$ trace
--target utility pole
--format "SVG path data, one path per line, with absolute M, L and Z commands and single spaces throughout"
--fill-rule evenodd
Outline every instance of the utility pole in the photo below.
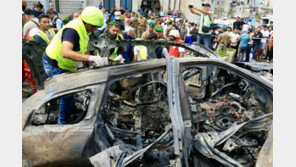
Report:
M 44 6 L 44 13 L 48 12 L 46 11 L 49 10 L 49 0 L 43 0 Z

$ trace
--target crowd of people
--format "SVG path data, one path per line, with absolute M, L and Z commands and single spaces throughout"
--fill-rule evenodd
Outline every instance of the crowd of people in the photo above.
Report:
M 249 23 L 248 20 L 243 20 L 238 17 L 231 27 L 217 27 L 213 29 L 211 25 L 214 19 L 214 15 L 210 8 L 210 4 L 203 4 L 204 9 L 200 9 L 195 6 L 190 6 L 189 9 L 193 14 L 201 15 L 199 26 L 195 23 L 189 22 L 183 18 L 181 18 L 182 14 L 180 10 L 176 11 L 171 10 L 164 12 L 157 9 L 155 10 L 147 8 L 145 9 L 140 8 L 138 11 L 132 11 L 126 10 L 122 7 L 118 8 L 116 7 L 107 12 L 101 2 L 99 7 L 104 16 L 104 25 L 98 28 L 94 33 L 96 37 L 102 35 L 109 26 L 110 22 L 118 24 L 118 40 L 125 39 L 136 39 L 147 40 L 150 34 L 158 37 L 154 40 L 172 40 L 189 44 L 196 42 L 204 45 L 209 48 L 218 52 L 227 53 L 228 48 L 235 49 L 235 61 L 262 61 L 268 58 L 267 62 L 271 62 L 273 57 L 273 26 L 264 25 L 256 27 Z M 43 5 L 39 2 L 31 9 L 27 9 L 23 3 L 23 37 L 27 39 L 37 41 L 35 42 L 46 44 L 53 38 L 54 34 L 70 21 L 79 17 L 82 12 L 82 8 L 72 14 L 62 19 L 58 17 L 58 13 L 54 9 L 54 4 L 50 2 L 50 8 L 45 15 Z M 125 53 L 124 59 L 128 62 L 133 60 L 135 49 L 134 47 L 124 48 Z M 174 31 L 175 36 L 170 39 L 170 34 L 171 30 L 177 30 L 178 34 Z M 44 26 L 44 22 L 49 22 L 49 25 Z M 46 20 L 41 23 L 41 19 Z M 173 55 L 180 55 L 178 53 Z M 42 16 L 38 18 L 41 14 Z
M 213 50 L 220 52 L 226 52 L 227 48 L 231 48 L 235 49 L 235 55 L 236 61 L 247 61 L 245 62 L 253 61 L 257 61 L 262 62 L 265 58 L 269 64 L 273 59 L 273 26 L 271 23 L 269 26 L 265 25 L 259 26 L 254 26 L 249 23 L 247 19 L 243 20 L 238 17 L 234 23 L 232 27 L 224 27 L 216 29 L 212 34 L 213 38 Z
M 50 2 L 50 9 L 45 12 L 43 6 L 39 1 L 32 9 L 27 8 L 24 0 L 22 17 L 23 25 L 23 38 L 47 46 L 42 56 L 43 67 L 48 77 L 52 77 L 70 71 L 75 71 L 79 68 L 92 65 L 101 66 L 111 64 L 126 63 L 151 59 L 173 56 L 177 58 L 183 58 L 186 53 L 185 48 L 174 46 L 159 46 L 152 50 L 142 45 L 125 47 L 117 46 L 110 51 L 111 55 L 107 57 L 100 57 L 100 50 L 92 50 L 88 44 L 90 39 L 108 38 L 112 40 L 166 40 L 186 43 L 190 45 L 195 42 L 203 45 L 218 52 L 226 52 L 228 48 L 233 48 L 239 56 L 237 57 L 237 61 L 249 61 L 250 54 L 254 60 L 261 61 L 266 49 L 270 61 L 272 59 L 273 35 L 272 26 L 253 27 L 246 21 L 243 23 L 239 18 L 234 22 L 233 27 L 228 27 L 214 28 L 213 23 L 214 14 L 210 9 L 210 4 L 203 4 L 201 9 L 191 5 L 188 8 L 193 14 L 200 15 L 201 21 L 199 25 L 189 22 L 183 18 L 180 11 L 169 11 L 165 13 L 161 11 L 155 11 L 151 9 L 139 9 L 138 12 L 126 10 L 122 7 L 112 9 L 109 14 L 101 3 L 99 7 L 89 6 L 83 9 L 76 11 L 71 15 L 62 19 L 54 9 L 54 4 Z M 71 96 L 60 99 L 60 112 L 58 123 L 63 124 L 67 123 L 69 119 L 69 111 L 73 102 L 73 97 Z M 23 65 L 23 81 L 28 78 L 34 94 L 37 91 L 35 82 L 25 59 Z

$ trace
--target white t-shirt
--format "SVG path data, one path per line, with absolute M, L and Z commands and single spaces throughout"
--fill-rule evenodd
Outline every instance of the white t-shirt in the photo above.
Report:
M 121 12 L 119 11 L 115 11 L 114 14 L 114 19 L 116 20 L 120 20 L 120 18 Z M 116 16 L 117 15 L 119 16 Z
M 193 28 L 192 26 L 191 28 L 187 28 L 187 36 L 190 37 L 191 37 L 190 31 L 191 32 Z
M 266 36 L 266 38 L 262 38 L 261 41 L 261 43 L 266 43 L 267 41 L 268 36 L 269 38 L 269 31 L 268 30 L 264 31 L 266 30 L 261 30 L 262 36 Z
M 129 26 L 125 26 L 125 31 L 123 32 L 129 32 L 129 30 L 133 27 Z
M 242 28 L 242 32 L 246 31 L 247 32 L 249 31 L 247 30 L 251 27 L 250 26 L 249 24 L 244 24 Z
M 233 42 L 237 42 L 237 43 L 231 43 L 231 46 L 237 46 L 238 45 L 238 39 L 239 41 L 240 35 L 238 34 L 232 33 L 228 34 L 230 35 L 230 41 Z

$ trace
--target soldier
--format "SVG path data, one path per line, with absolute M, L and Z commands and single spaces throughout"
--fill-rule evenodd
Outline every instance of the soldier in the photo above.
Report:
M 158 37 L 158 40 L 163 40 L 167 41 L 168 39 L 164 37 L 163 33 L 163 29 L 160 27 L 156 28 L 155 30 Z
M 151 32 L 155 33 L 155 25 L 154 21 L 150 21 L 149 23 L 149 27 L 147 31 L 145 31 L 142 35 L 141 40 L 147 40 L 150 33 L 153 33 Z
M 226 49 L 230 42 L 230 36 L 227 32 L 226 33 L 227 29 L 228 28 L 224 27 L 221 29 L 221 33 L 218 37 L 217 41 L 219 44 L 217 50 L 218 52 L 222 52 L 226 53 Z
M 139 24 L 138 22 L 138 18 L 135 13 L 136 12 L 132 12 L 131 15 L 131 20 L 130 18 L 131 23 L 131 27 L 136 29 L 136 32 L 138 32 L 138 28 Z
M 147 21 L 147 20 L 144 16 L 142 12 L 140 15 L 140 18 L 138 20 L 139 24 L 138 29 L 138 37 L 142 37 L 141 36 L 146 29 Z

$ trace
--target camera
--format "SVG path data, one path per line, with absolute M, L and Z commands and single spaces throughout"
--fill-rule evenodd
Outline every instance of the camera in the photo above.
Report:
M 217 24 L 213 23 L 211 23 L 210 28 L 210 29 L 215 30 L 219 28 L 219 26 Z
M 189 5 L 189 8 L 193 8 L 193 5 Z

